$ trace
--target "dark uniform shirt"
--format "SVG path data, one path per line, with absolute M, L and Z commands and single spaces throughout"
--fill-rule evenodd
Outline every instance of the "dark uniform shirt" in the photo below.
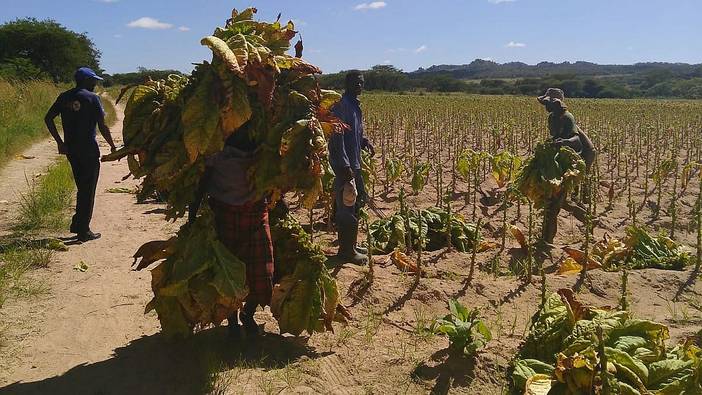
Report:
M 88 90 L 80 88 L 74 88 L 60 94 L 56 101 L 52 106 L 51 111 L 59 112 L 61 116 L 61 120 L 64 133 L 64 139 L 69 154 L 79 154 L 84 155 L 93 154 L 99 156 L 99 150 L 96 138 L 96 128 L 98 120 L 103 118 L 105 114 L 99 96 Z
M 368 144 L 368 140 L 364 135 L 362 114 L 359 100 L 351 95 L 344 94 L 339 102 L 332 109 L 333 114 L 351 128 L 342 132 L 344 133 L 333 133 L 329 141 L 329 156 L 330 164 L 337 174 L 342 168 L 349 167 L 353 170 L 357 170 L 361 169 L 361 149 L 366 148 Z

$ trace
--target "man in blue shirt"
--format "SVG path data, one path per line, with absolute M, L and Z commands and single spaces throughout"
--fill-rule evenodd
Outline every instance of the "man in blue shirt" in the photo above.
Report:
M 96 137 L 96 125 L 114 153 L 116 148 L 104 119 L 105 113 L 99 98 L 93 91 L 98 81 L 103 79 L 92 70 L 86 67 L 80 67 L 75 74 L 76 87 L 62 93 L 48 111 L 45 117 L 45 122 L 49 131 L 57 143 L 59 154 L 66 155 L 70 163 L 77 188 L 76 212 L 72 219 L 70 231 L 77 234 L 77 239 L 83 242 L 99 238 L 101 234 L 92 232 L 90 227 L 100 166 L 100 153 Z M 61 116 L 64 140 L 61 139 L 53 119 L 59 115 Z
M 364 135 L 362 114 L 358 97 L 362 92 L 364 85 L 364 77 L 360 71 L 349 71 L 345 79 L 345 91 L 340 101 L 333 107 L 332 112 L 346 124 L 347 128 L 340 133 L 333 133 L 329 141 L 329 159 L 336 176 L 334 186 L 336 210 L 335 218 L 338 231 L 338 237 L 339 247 L 336 259 L 339 263 L 346 263 L 363 264 L 367 263 L 366 250 L 357 246 L 358 224 L 358 215 L 360 209 L 368 199 L 361 173 L 361 149 L 368 149 L 372 156 L 375 150 Z

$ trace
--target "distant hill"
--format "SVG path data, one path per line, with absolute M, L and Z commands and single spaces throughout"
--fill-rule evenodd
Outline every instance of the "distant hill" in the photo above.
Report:
M 549 87 L 561 87 L 568 97 L 593 98 L 671 98 L 702 99 L 702 64 L 666 63 L 656 62 L 627 65 L 600 65 L 589 62 L 562 63 L 542 62 L 532 66 L 521 62 L 498 63 L 486 60 L 476 60 L 467 65 L 436 65 L 411 72 L 405 72 L 391 65 L 377 65 L 364 72 L 366 90 L 398 92 L 418 91 L 439 92 L 462 92 L 474 94 L 503 94 L 536 96 Z M 344 71 L 338 73 L 322 75 L 319 80 L 323 87 L 333 89 L 344 89 Z
M 487 60 L 476 59 L 469 64 L 457 65 L 434 65 L 428 68 L 422 68 L 410 73 L 415 75 L 440 74 L 447 74 L 459 79 L 510 78 L 538 78 L 555 75 L 571 74 L 579 77 L 596 76 L 642 74 L 658 71 L 665 71 L 677 75 L 688 75 L 697 74 L 702 77 L 702 64 L 670 63 L 659 62 L 641 63 L 630 65 L 601 65 L 585 61 L 556 63 L 548 62 L 543 62 L 533 65 L 520 62 L 511 62 L 502 64 Z

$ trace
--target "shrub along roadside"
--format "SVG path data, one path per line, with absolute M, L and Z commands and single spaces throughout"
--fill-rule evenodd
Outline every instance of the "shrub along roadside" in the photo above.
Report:
M 64 87 L 46 81 L 10 82 L 0 79 L 0 166 L 34 142 L 49 135 L 43 121 L 44 115 Z

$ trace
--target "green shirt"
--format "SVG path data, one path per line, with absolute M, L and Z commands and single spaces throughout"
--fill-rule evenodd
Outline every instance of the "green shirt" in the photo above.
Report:
M 577 128 L 575 120 L 573 116 L 570 112 L 567 111 L 561 115 L 558 115 L 554 113 L 550 113 L 548 117 L 548 126 L 550 134 L 554 138 L 569 139 L 575 136 L 577 132 Z

